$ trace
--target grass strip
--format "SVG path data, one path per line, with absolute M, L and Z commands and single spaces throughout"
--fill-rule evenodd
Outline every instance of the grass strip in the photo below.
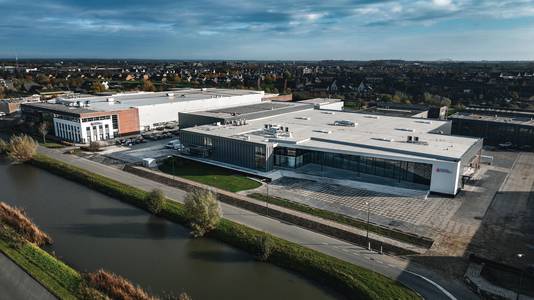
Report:
M 326 286 L 350 299 L 419 299 L 416 294 L 399 283 L 379 274 L 302 246 L 273 236 L 274 249 L 267 261 L 292 271 Z M 40 154 L 28 163 L 82 184 L 108 195 L 147 210 L 146 197 L 148 193 L 139 189 L 114 180 L 56 160 Z M 217 228 L 207 235 L 253 254 L 257 253 L 259 238 L 267 234 L 223 218 Z M 165 218 L 180 224 L 187 225 L 188 219 L 182 204 L 167 199 L 159 215 Z
M 35 245 L 28 242 L 23 242 L 19 247 L 14 247 L 4 240 L 0 238 L 0 250 L 28 273 L 36 280 L 58 298 L 67 300 L 74 299 L 78 299 L 78 293 L 80 285 L 82 281 L 80 274 L 76 271 Z
M 390 229 L 370 223 L 370 224 L 360 220 L 355 219 L 345 215 L 321 209 L 316 208 L 303 204 L 288 200 L 283 198 L 272 196 L 267 197 L 267 195 L 259 193 L 253 193 L 246 195 L 249 197 L 293 210 L 298 211 L 346 225 L 364 230 L 368 228 L 370 232 L 396 240 L 428 248 L 432 246 L 433 241 L 430 239 Z
M 181 177 L 197 182 L 232 192 L 237 192 L 245 190 L 254 189 L 262 185 L 261 183 L 243 176 L 237 172 L 211 165 L 178 158 L 167 158 L 160 167 L 160 170 L 166 173 L 175 175 Z

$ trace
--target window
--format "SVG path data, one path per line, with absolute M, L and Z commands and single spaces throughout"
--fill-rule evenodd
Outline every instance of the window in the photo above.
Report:
M 265 146 L 261 145 L 263 146 L 255 146 L 255 168 L 258 169 L 264 170 L 266 166 L 266 150 Z

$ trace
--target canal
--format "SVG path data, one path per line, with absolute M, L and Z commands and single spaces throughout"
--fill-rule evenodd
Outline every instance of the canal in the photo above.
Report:
M 216 241 L 208 239 L 191 239 L 187 229 L 157 217 L 152 216 L 141 210 L 75 183 L 29 165 L 12 165 L 8 161 L 0 159 L 0 200 L 24 209 L 34 222 L 54 239 L 54 244 L 47 249 L 75 268 L 80 271 L 92 271 L 103 268 L 121 275 L 159 296 L 176 295 L 185 290 L 194 300 L 213 299 L 334 299 L 336 296 L 301 277 L 270 264 L 257 262 L 252 256 Z

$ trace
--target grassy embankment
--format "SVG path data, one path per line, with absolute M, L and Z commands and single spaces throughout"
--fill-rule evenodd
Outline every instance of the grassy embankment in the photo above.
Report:
M 298 211 L 346 225 L 364 230 L 368 230 L 379 235 L 387 237 L 396 240 L 424 247 L 430 247 L 432 244 L 432 240 L 390 229 L 372 224 L 367 224 L 366 222 L 349 217 L 345 215 L 321 209 L 316 208 L 303 204 L 288 200 L 283 198 L 271 196 L 267 197 L 267 195 L 258 193 L 252 193 L 247 195 L 249 197 L 293 210 Z
M 298 273 L 305 277 L 330 288 L 350 299 L 415 299 L 419 298 L 415 293 L 396 282 L 379 274 L 288 241 L 268 235 L 273 239 L 273 249 L 267 261 L 279 266 Z M 30 163 L 46 170 L 82 184 L 125 202 L 126 202 L 147 210 L 146 201 L 147 192 L 100 175 L 58 161 L 42 155 L 36 155 Z M 208 236 L 227 243 L 255 255 L 258 250 L 258 240 L 267 234 L 223 218 L 219 224 Z M 158 215 L 175 222 L 187 226 L 188 220 L 182 204 L 166 199 L 162 212 Z
M 237 173 L 237 172 L 214 166 L 193 161 L 177 158 L 167 158 L 160 167 L 160 170 L 166 173 L 175 175 L 181 177 L 197 182 L 232 192 L 237 192 L 256 188 L 262 185 L 256 181 L 255 181 Z M 174 169 L 172 163 L 173 159 L 174 161 Z
M 0 251 L 10 258 L 57 297 L 61 299 L 77 299 L 82 281 L 80 274 L 43 250 L 39 246 L 49 244 L 53 241 L 49 236 L 38 228 L 25 214 L 22 210 L 10 206 L 0 201 Z
M 158 300 L 160 299 L 151 295 L 138 286 L 136 286 L 121 276 L 102 270 L 91 273 L 81 274 L 40 248 L 40 246 L 52 243 L 52 239 L 35 225 L 26 215 L 24 211 L 0 202 L 0 250 L 44 287 L 59 299 L 107 300 L 112 299 L 124 300 L 128 299 L 147 300 Z

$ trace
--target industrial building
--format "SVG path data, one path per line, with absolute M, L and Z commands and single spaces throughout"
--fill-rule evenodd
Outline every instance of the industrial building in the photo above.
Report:
M 340 99 L 330 98 L 312 98 L 314 99 L 303 100 L 299 101 L 299 103 L 312 104 L 317 109 L 343 111 L 344 106 L 344 102 Z
M 174 91 L 162 92 L 143 92 L 79 98 L 56 98 L 47 102 L 21 104 L 23 117 L 32 119 L 36 122 L 48 119 L 53 125 L 55 135 L 65 140 L 82 143 L 98 140 L 105 140 L 120 136 L 128 135 L 151 130 L 172 123 L 178 124 L 180 112 L 186 112 L 233 106 L 261 103 L 264 92 L 245 90 L 215 89 L 179 89 Z
M 184 155 L 193 156 L 198 159 L 266 177 L 277 170 L 290 170 L 323 176 L 339 176 L 356 180 L 428 190 L 432 192 L 454 195 L 461 189 L 465 180 L 473 175 L 479 167 L 482 140 L 443 134 L 451 122 L 414 118 L 392 117 L 314 109 L 313 104 L 291 103 L 270 103 L 268 107 L 263 104 L 188 114 L 188 125 L 194 124 L 197 117 L 199 124 L 207 124 L 180 130 L 180 136 Z M 208 124 L 206 117 L 218 117 Z
M 447 119 L 448 107 L 446 106 L 432 106 L 421 104 L 406 104 L 400 103 L 379 101 L 375 103 L 372 106 L 359 110 L 359 112 L 364 113 L 378 115 L 390 116 L 405 117 L 421 118 L 438 119 L 443 120 Z
M 452 133 L 458 135 L 484 138 L 484 143 L 491 146 L 502 145 L 509 147 L 534 148 L 534 111 L 524 111 L 508 110 L 478 107 L 468 107 L 463 111 L 455 114 L 449 117 L 452 121 Z

